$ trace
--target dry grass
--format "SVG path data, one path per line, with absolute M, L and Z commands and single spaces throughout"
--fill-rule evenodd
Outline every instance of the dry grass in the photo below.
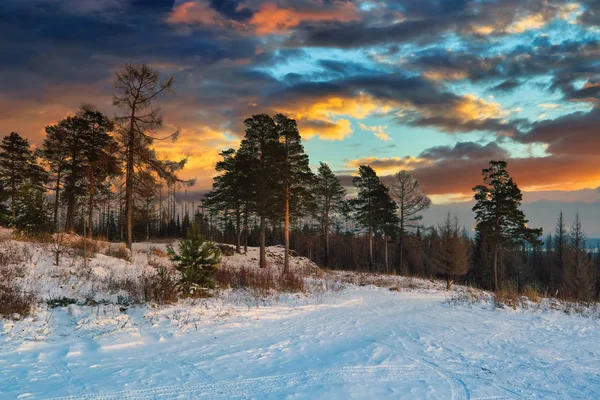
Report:
M 0 286 L 0 317 L 15 317 L 20 318 L 29 315 L 36 301 L 35 296 L 22 290 L 17 286 L 13 286 L 10 284 L 1 283 Z
M 105 251 L 104 254 L 108 256 L 117 258 L 126 261 L 130 261 L 131 257 L 131 255 L 129 249 L 124 245 L 126 244 L 122 244 L 118 246 L 115 246 L 109 245 Z
M 147 303 L 153 303 L 161 305 L 174 303 L 180 298 L 180 290 L 176 275 L 165 268 L 160 268 L 153 274 L 145 274 L 138 277 L 126 277 L 122 278 L 111 275 L 106 278 L 104 284 L 107 291 L 112 294 L 119 294 L 120 302 L 126 305 L 137 305 Z
M 95 254 L 99 252 L 101 248 L 100 242 L 88 238 L 78 237 L 67 242 L 67 246 L 74 250 L 76 255 L 83 257 L 84 255 L 88 258 L 92 258 Z
M 157 247 L 153 246 L 151 248 L 150 246 L 150 251 L 153 256 L 161 258 L 168 258 L 168 254 L 164 251 Z
M 280 274 L 269 268 L 259 270 L 251 268 L 237 268 L 223 267 L 218 269 L 216 276 L 216 283 L 221 288 L 243 289 L 251 291 L 259 295 L 264 296 L 274 293 L 299 293 L 305 291 L 304 279 L 300 276 L 291 272 L 287 274 Z
M 9 317 L 14 316 L 23 317 L 29 315 L 36 301 L 35 295 L 24 292 L 19 284 L 19 280 L 25 276 L 25 263 L 31 259 L 31 255 L 28 248 L 6 240 L 1 243 L 0 258 L 0 317 Z
M 469 305 L 480 304 L 490 302 L 492 298 L 491 294 L 482 290 L 477 289 L 470 287 L 466 287 L 465 290 L 458 290 L 454 291 L 450 297 L 445 301 L 448 303 L 454 305 Z

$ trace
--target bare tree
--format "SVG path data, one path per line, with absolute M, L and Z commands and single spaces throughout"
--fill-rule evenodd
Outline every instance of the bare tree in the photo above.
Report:
M 116 138 L 120 145 L 125 164 L 125 186 L 126 240 L 127 246 L 131 251 L 132 245 L 132 229 L 133 221 L 135 176 L 140 173 L 146 174 L 148 170 L 157 176 L 153 178 L 161 178 L 170 183 L 181 182 L 176 176 L 176 172 L 183 168 L 187 159 L 176 162 L 167 160 L 160 160 L 152 147 L 155 140 L 177 139 L 178 132 L 160 138 L 156 137 L 157 130 L 162 127 L 162 119 L 159 108 L 152 108 L 153 100 L 162 94 L 170 91 L 173 83 L 173 76 L 169 77 L 165 82 L 160 82 L 158 73 L 146 65 L 126 65 L 124 70 L 116 74 L 114 86 L 118 93 L 113 97 L 113 104 L 124 112 L 116 117 L 116 121 L 119 126 Z
M 408 229 L 416 227 L 415 223 L 423 217 L 419 214 L 431 205 L 431 201 L 422 191 L 418 180 L 407 171 L 403 170 L 394 175 L 395 181 L 389 186 L 392 196 L 398 205 L 399 231 L 400 255 L 400 270 L 404 273 L 404 237 Z

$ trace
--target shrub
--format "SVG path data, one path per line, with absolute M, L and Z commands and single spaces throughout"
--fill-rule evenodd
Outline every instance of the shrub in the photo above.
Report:
M 19 287 L 2 283 L 0 286 L 0 317 L 9 317 L 17 314 L 21 317 L 29 315 L 36 299 L 34 295 L 21 290 Z
M 50 299 L 46 301 L 47 306 L 50 308 L 66 307 L 72 304 L 77 304 L 77 300 L 72 298 L 62 297 L 63 298 Z
M 217 265 L 221 260 L 221 252 L 215 243 L 206 240 L 200 233 L 199 225 L 194 225 L 188 232 L 185 238 L 179 241 L 179 253 L 176 253 L 172 246 L 168 246 L 167 249 L 171 261 L 175 263 L 177 269 L 181 274 L 181 283 L 184 288 L 189 294 L 206 293 L 206 289 L 211 289 L 215 287 L 215 277 L 217 270 Z
M 176 277 L 165 268 L 158 268 L 156 273 L 145 274 L 139 277 L 128 277 L 122 278 L 112 275 L 107 278 L 105 282 L 106 288 L 112 294 L 118 294 L 117 304 L 125 306 L 154 302 L 161 305 L 176 302 L 179 296 L 180 292 L 179 286 Z
M 73 241 L 68 245 L 75 251 L 78 256 L 83 257 L 84 255 L 89 258 L 93 257 L 100 250 L 100 246 L 97 241 L 88 238 L 80 237 Z
M 234 268 L 219 268 L 216 274 L 216 281 L 219 287 L 225 288 L 229 287 L 233 289 L 242 289 L 249 290 L 261 296 L 267 295 L 272 292 L 281 292 L 292 293 L 303 292 L 305 289 L 303 278 L 293 273 L 283 274 L 276 274 L 270 269 Z
M 176 280 L 170 272 L 165 268 L 157 268 L 157 273 L 145 282 L 145 286 L 146 298 L 159 304 L 169 304 L 177 301 L 180 293 L 180 289 Z
M 233 256 L 235 253 L 235 248 L 229 245 L 223 244 L 217 244 L 218 247 L 221 252 L 221 255 L 226 257 Z
M 105 252 L 105 255 L 127 261 L 130 261 L 131 256 L 130 253 L 129 249 L 124 245 L 126 244 L 122 244 L 119 246 L 111 246 L 109 245 Z

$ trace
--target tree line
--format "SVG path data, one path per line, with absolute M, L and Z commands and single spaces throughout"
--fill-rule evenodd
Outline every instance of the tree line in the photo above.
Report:
M 158 73 L 145 65 L 129 65 L 115 75 L 113 103 L 119 113 L 111 119 L 91 104 L 83 104 L 75 114 L 45 128 L 46 135 L 40 147 L 33 151 L 27 140 L 14 131 L 4 137 L 0 145 L 0 222 L 29 235 L 38 235 L 50 232 L 78 232 L 90 237 L 94 234 L 111 239 L 122 239 L 130 249 L 134 238 L 134 227 L 138 226 L 138 237 L 142 236 L 145 224 L 146 238 L 150 234 L 148 222 L 155 213 L 155 203 L 159 200 L 161 213 L 173 215 L 170 224 L 182 231 L 181 224 L 174 224 L 175 211 L 162 209 L 162 185 L 168 193 L 178 185 L 186 185 L 192 183 L 181 180 L 176 174 L 185 166 L 186 159 L 175 161 L 160 158 L 152 146 L 158 140 L 176 140 L 177 132 L 161 137 L 157 134 L 162 125 L 160 109 L 153 106 L 154 100 L 171 90 L 173 77 L 161 82 Z
M 311 171 L 295 121 L 282 115 L 259 114 L 245 120 L 246 132 L 237 150 L 229 149 L 221 153 L 222 160 L 217 163 L 213 189 L 204 197 L 204 204 L 208 211 L 210 236 L 220 241 L 234 243 L 237 252 L 247 251 L 247 245 L 260 246 L 259 266 L 266 267 L 265 247 L 269 244 L 284 244 L 284 271 L 289 271 L 290 248 L 326 268 L 355 269 L 446 279 L 448 287 L 454 282 L 465 282 L 488 289 L 497 290 L 510 286 L 520 292 L 530 287 L 564 297 L 589 300 L 598 298 L 600 287 L 600 261 L 598 252 L 585 248 L 585 235 L 578 216 L 570 233 L 564 227 L 542 241 L 542 230 L 528 227 L 528 221 L 520 208 L 522 200 L 521 191 L 507 171 L 505 161 L 490 161 L 489 167 L 482 170 L 483 183 L 474 187 L 475 235 L 471 237 L 455 216 L 448 215 L 437 227 L 426 227 L 421 224 L 421 214 L 432 202 L 422 191 L 418 181 L 409 171 L 398 171 L 389 186 L 384 184 L 369 165 L 360 165 L 353 181 L 353 196 L 349 194 L 327 164 L 321 162 L 315 173 Z
M 158 73 L 147 66 L 129 65 L 115 75 L 113 103 L 120 112 L 111 119 L 91 104 L 83 104 L 76 113 L 46 128 L 46 136 L 39 149 L 33 150 L 26 139 L 14 132 L 4 137 L 0 145 L 0 222 L 30 235 L 68 231 L 125 242 L 130 249 L 133 241 L 155 237 L 181 237 L 194 223 L 210 239 L 234 244 L 237 252 L 246 251 L 248 246 L 260 246 L 258 265 L 267 268 L 266 245 L 284 245 L 284 271 L 289 272 L 290 257 L 295 254 L 306 256 L 325 268 L 354 269 L 445 279 L 449 287 L 453 282 L 464 282 L 495 290 L 511 285 L 520 291 L 533 286 L 555 295 L 587 300 L 599 298 L 600 253 L 586 248 L 585 234 L 578 215 L 569 233 L 561 212 L 555 233 L 542 240 L 542 230 L 528 227 L 528 222 L 520 207 L 523 196 L 502 161 L 493 161 L 482 172 L 483 183 L 474 187 L 475 234 L 472 238 L 455 216 L 449 215 L 437 226 L 423 226 L 420 214 L 432 204 L 410 171 L 398 171 L 389 185 L 384 184 L 369 165 L 360 165 L 349 193 L 327 164 L 321 162 L 313 173 L 296 121 L 284 115 L 256 114 L 245 120 L 245 134 L 238 148 L 221 152 L 212 189 L 198 206 L 176 199 L 176 192 L 194 183 L 177 177 L 187 160 L 162 160 L 152 146 L 158 140 L 177 140 L 177 132 L 159 137 L 163 117 L 153 101 L 171 90 L 173 78 L 161 81 Z

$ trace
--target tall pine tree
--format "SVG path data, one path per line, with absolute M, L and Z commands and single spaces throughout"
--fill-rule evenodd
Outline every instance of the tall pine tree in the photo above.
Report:
M 27 184 L 29 187 L 43 191 L 47 178 L 46 172 L 37 164 L 35 153 L 31 150 L 28 141 L 15 132 L 3 138 L 0 144 L 0 186 L 4 187 L 10 199 L 11 220 L 17 216 L 17 209 L 16 205 L 20 190 Z
M 315 195 L 321 216 L 323 230 L 323 234 L 325 238 L 325 257 L 324 264 L 327 268 L 329 264 L 330 244 L 330 225 L 331 213 L 337 211 L 341 208 L 344 199 L 346 195 L 346 191 L 338 179 L 327 164 L 321 162 L 315 180 Z
M 506 161 L 490 161 L 488 168 L 482 170 L 484 184 L 474 186 L 476 204 L 473 209 L 477 223 L 476 230 L 476 237 L 480 252 L 486 251 L 481 246 L 487 246 L 493 256 L 492 266 L 493 282 L 493 289 L 497 291 L 499 278 L 498 259 L 501 250 L 505 247 L 519 246 L 525 243 L 538 244 L 542 229 L 532 229 L 527 226 L 528 221 L 523 212 L 519 209 L 522 199 L 521 191 L 506 170 Z M 488 260 L 481 260 L 485 263 Z
M 284 196 L 284 244 L 285 248 L 284 259 L 284 273 L 289 273 L 290 233 L 290 219 L 292 215 L 296 216 L 300 216 L 313 207 L 313 194 L 311 190 L 313 182 L 314 176 L 309 166 L 309 161 L 302 144 L 300 134 L 297 127 L 296 121 L 278 113 L 273 119 L 275 123 L 279 137 L 281 152 L 281 167 Z

